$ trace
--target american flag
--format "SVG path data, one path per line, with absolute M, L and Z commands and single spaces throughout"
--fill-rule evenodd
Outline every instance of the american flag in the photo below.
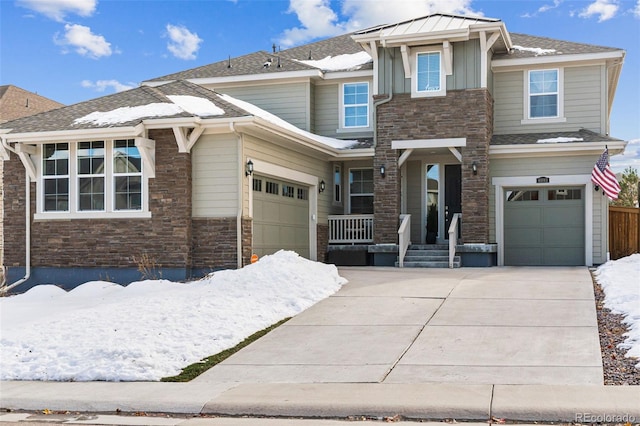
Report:
M 608 149 L 605 150 L 596 163 L 592 172 L 592 177 L 591 179 L 594 184 L 600 187 L 607 196 L 612 200 L 616 200 L 621 189 L 615 175 L 609 165 L 609 160 Z

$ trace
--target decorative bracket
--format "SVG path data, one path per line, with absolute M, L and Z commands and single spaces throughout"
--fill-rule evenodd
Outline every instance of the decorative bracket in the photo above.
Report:
M 454 147 L 448 147 L 448 148 L 453 155 L 457 158 L 460 163 L 462 163 L 462 154 Z
M 37 179 L 37 171 L 35 165 L 31 159 L 30 155 L 37 155 L 37 150 L 36 146 L 32 145 L 27 145 L 20 143 L 15 144 L 15 149 L 29 176 L 31 182 L 35 182 Z
M 155 178 L 155 142 L 154 140 L 138 137 L 135 140 L 135 144 L 139 151 L 141 155 L 143 162 L 143 166 L 146 176 L 150 178 Z
M 203 127 L 188 128 L 180 127 L 173 127 L 174 136 L 178 145 L 179 152 L 184 153 L 189 153 L 191 149 L 195 144 L 198 139 L 204 131 Z

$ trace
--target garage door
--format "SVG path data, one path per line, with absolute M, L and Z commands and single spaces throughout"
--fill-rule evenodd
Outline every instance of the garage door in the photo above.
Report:
M 253 179 L 253 252 L 259 256 L 276 253 L 280 249 L 292 250 L 309 259 L 309 187 L 256 175 Z
M 585 226 L 584 221 L 584 188 L 567 187 L 569 188 L 514 188 L 505 190 L 504 215 L 504 265 L 525 265 L 576 266 L 585 264 L 584 253 Z

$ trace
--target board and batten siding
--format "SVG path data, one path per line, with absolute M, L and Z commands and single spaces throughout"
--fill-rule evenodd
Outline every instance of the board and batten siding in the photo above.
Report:
M 191 151 L 192 161 L 193 217 L 206 217 L 211 218 L 236 217 L 238 210 L 239 181 L 238 176 L 239 171 L 238 148 L 238 137 L 234 134 L 227 134 L 223 135 L 202 135 Z
M 594 65 L 579 67 L 564 67 L 564 115 L 566 122 L 555 123 L 525 124 L 520 123 L 525 118 L 525 86 L 527 82 L 528 70 L 523 70 L 493 73 L 494 119 L 494 134 L 501 134 L 539 133 L 561 131 L 573 131 L 583 128 L 599 133 L 604 133 L 606 129 L 605 116 L 606 118 L 604 72 L 603 66 Z
M 327 217 L 330 211 L 332 202 L 332 163 L 321 159 L 315 158 L 295 150 L 286 148 L 280 145 L 272 144 L 256 138 L 247 134 L 244 138 L 244 157 L 254 159 L 318 177 L 318 181 L 324 180 L 326 185 L 326 190 L 322 193 L 318 194 L 318 224 L 327 224 Z M 243 187 L 243 216 L 249 216 L 249 179 L 245 179 Z M 278 176 L 273 178 L 281 180 L 283 178 Z
M 550 157 L 501 159 L 490 158 L 491 177 L 545 176 L 572 175 L 582 175 L 589 176 L 599 156 L 583 156 Z M 607 259 L 607 231 L 606 227 L 607 223 L 606 212 L 608 205 L 607 198 L 603 196 L 601 191 L 594 192 L 592 209 L 593 219 L 593 264 L 605 263 Z M 496 242 L 495 186 L 491 185 L 489 211 L 490 241 Z M 554 185 L 552 179 L 549 185 Z M 536 187 L 535 184 L 528 187 Z M 591 186 L 587 186 L 588 191 Z
M 226 94 L 235 98 L 248 102 L 265 110 L 302 129 L 309 131 L 311 126 L 310 108 L 311 100 L 311 91 L 309 82 L 294 82 L 290 83 L 252 85 L 246 86 L 223 86 L 217 85 L 213 86 L 209 85 L 206 87 L 219 93 Z

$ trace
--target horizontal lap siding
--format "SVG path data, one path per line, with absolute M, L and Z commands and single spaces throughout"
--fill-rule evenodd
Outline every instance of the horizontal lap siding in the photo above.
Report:
M 601 65 L 587 67 L 564 67 L 564 115 L 566 122 L 562 123 L 520 124 L 525 117 L 524 106 L 525 86 L 527 71 L 518 71 L 494 73 L 495 124 L 494 133 L 500 134 L 537 133 L 559 131 L 573 131 L 583 128 L 601 133 L 605 132 L 605 125 L 602 118 L 606 116 L 603 107 L 604 103 L 603 74 Z
M 309 130 L 311 121 L 309 116 L 310 94 L 310 83 L 288 83 L 286 84 L 266 84 L 251 86 L 239 87 L 207 86 L 218 92 L 229 95 L 257 106 L 291 123 L 304 130 Z
M 239 191 L 238 184 L 239 163 L 238 156 L 238 137 L 230 133 L 227 135 L 203 135 L 192 150 L 193 186 L 193 217 L 236 217 L 238 209 L 238 195 Z
M 551 158 L 547 157 L 538 158 L 502 159 L 490 159 L 491 169 L 491 177 L 545 176 L 562 175 L 590 175 L 598 156 L 568 156 Z M 603 223 L 606 223 L 606 218 L 603 214 L 603 209 L 607 203 L 606 198 L 601 196 L 601 192 L 594 192 L 592 209 L 593 215 L 593 260 L 595 264 L 606 262 L 606 231 L 603 231 Z M 490 193 L 489 210 L 490 238 L 492 242 L 496 241 L 495 187 L 492 185 Z
M 333 84 L 331 85 L 321 85 L 315 86 L 315 106 L 316 120 L 315 127 L 318 134 L 331 137 L 336 137 L 339 124 L 339 84 Z

